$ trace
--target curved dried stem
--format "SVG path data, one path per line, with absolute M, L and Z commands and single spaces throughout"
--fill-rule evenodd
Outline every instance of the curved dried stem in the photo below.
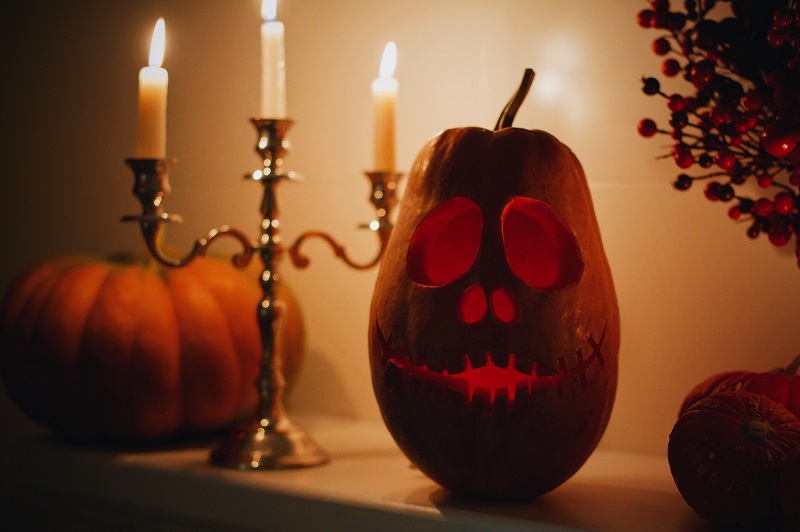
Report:
M 505 128 L 511 127 L 515 118 L 516 114 L 528 93 L 534 79 L 535 73 L 531 68 L 527 68 L 524 73 L 520 86 L 502 111 L 494 128 L 495 131 Z

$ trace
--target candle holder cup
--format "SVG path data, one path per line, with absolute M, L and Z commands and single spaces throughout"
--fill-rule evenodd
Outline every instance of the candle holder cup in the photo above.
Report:
M 294 172 L 283 173 L 283 160 L 288 148 L 287 134 L 294 122 L 290 119 L 252 118 L 251 122 L 257 130 L 256 150 L 262 161 L 261 167 L 245 177 L 263 184 L 263 194 L 260 209 L 262 215 L 261 236 L 254 244 L 244 232 L 227 226 L 211 229 L 184 257 L 174 258 L 164 253 L 160 247 L 164 237 L 164 223 L 181 222 L 181 216 L 163 212 L 163 200 L 171 191 L 168 178 L 169 171 L 176 163 L 175 159 L 126 159 L 135 177 L 133 192 L 142 205 L 142 214 L 123 216 L 122 221 L 139 223 L 147 248 L 155 260 L 168 267 L 180 267 L 205 254 L 212 242 L 223 237 L 233 238 L 241 244 L 242 251 L 233 257 L 232 262 L 238 268 L 245 268 L 257 253 L 264 265 L 260 279 L 262 297 L 257 312 L 262 347 L 260 373 L 257 380 L 258 404 L 253 414 L 235 428 L 210 454 L 209 460 L 212 465 L 243 470 L 278 469 L 313 466 L 326 463 L 330 458 L 300 426 L 292 422 L 287 415 L 283 398 L 285 382 L 276 345 L 282 322 L 283 302 L 276 296 L 281 279 L 278 267 L 286 248 L 281 244 L 276 189 L 281 181 L 294 179 Z M 322 238 L 333 248 L 335 255 L 355 269 L 368 269 L 379 262 L 391 233 L 390 211 L 396 200 L 397 183 L 402 174 L 391 172 L 366 172 L 372 186 L 370 199 L 376 210 L 376 219 L 362 227 L 375 231 L 379 239 L 379 250 L 372 260 L 361 264 L 351 260 L 344 248 L 324 231 L 309 231 L 301 234 L 289 249 L 291 262 L 298 268 L 308 267 L 310 260 L 299 251 L 302 243 L 311 238 Z

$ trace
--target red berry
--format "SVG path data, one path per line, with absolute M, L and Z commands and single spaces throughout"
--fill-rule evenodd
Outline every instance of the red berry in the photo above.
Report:
M 780 29 L 771 29 L 767 34 L 766 38 L 769 45 L 776 48 L 783 46 L 786 43 L 787 39 L 786 33 Z
M 667 100 L 667 105 L 670 110 L 674 112 L 684 111 L 686 106 L 686 100 L 679 94 L 674 94 L 669 96 Z
M 791 105 L 795 102 L 795 93 L 789 85 L 781 85 L 774 90 L 772 97 L 772 101 L 776 109 L 783 109 Z
M 779 192 L 775 197 L 773 203 L 775 212 L 781 215 L 786 215 L 790 214 L 794 206 L 795 201 L 794 197 L 791 193 L 787 192 Z
M 723 170 L 729 170 L 734 167 L 736 162 L 736 158 L 734 154 L 726 150 L 721 150 L 717 155 L 715 159 L 716 164 Z
M 677 130 L 680 130 L 685 127 L 688 123 L 688 115 L 684 112 L 681 111 L 672 113 L 671 117 L 669 122 L 671 126 Z
M 760 232 L 756 224 L 753 224 L 752 226 L 747 229 L 747 236 L 752 239 L 754 239 L 758 237 Z
M 791 25 L 794 21 L 794 16 L 792 12 L 786 9 L 779 9 L 774 12 L 773 18 L 773 28 L 785 28 Z
M 689 148 L 684 144 L 678 144 L 673 150 L 673 156 L 676 163 L 680 168 L 687 168 L 693 165 L 695 161 L 693 156 Z
M 787 73 L 781 70 L 775 70 L 766 75 L 765 80 L 768 86 L 774 89 L 786 84 L 788 76 Z
M 646 138 L 651 137 L 657 132 L 657 127 L 655 122 L 651 119 L 642 119 L 638 125 L 638 132 L 641 136 Z
M 725 107 L 717 107 L 712 110 L 710 116 L 711 122 L 714 127 L 718 128 L 724 124 L 731 121 L 731 113 L 729 109 Z
M 688 96 L 684 98 L 685 104 L 685 110 L 691 112 L 696 111 L 700 104 L 697 98 L 693 96 Z
M 798 139 L 798 133 L 788 128 L 782 123 L 777 120 L 765 126 L 761 135 L 761 143 L 764 149 L 771 155 L 778 157 L 782 157 L 786 156 L 794 150 Z
M 685 25 L 686 21 L 686 15 L 680 12 L 670 12 L 668 19 L 668 25 L 669 29 L 676 32 L 682 30 Z
M 643 78 L 643 92 L 648 95 L 654 95 L 660 92 L 660 83 L 656 78 L 650 77 L 648 78 Z
M 644 28 L 648 28 L 652 27 L 653 22 L 653 18 L 654 12 L 649 9 L 644 9 L 638 13 L 637 18 L 637 22 L 640 27 Z
M 772 176 L 766 174 L 762 174 L 757 177 L 757 181 L 758 185 L 762 188 L 768 188 L 773 185 L 773 180 Z
M 758 89 L 752 89 L 746 92 L 743 99 L 744 106 L 749 110 L 754 111 L 759 110 L 763 106 L 764 102 L 764 96 Z
M 702 153 L 698 158 L 698 163 L 701 167 L 705 168 L 709 168 L 713 163 L 714 162 L 713 157 L 712 157 L 707 153 Z
M 786 227 L 780 226 L 775 226 L 771 228 L 768 234 L 769 241 L 774 245 L 778 247 L 781 247 L 787 244 L 791 238 L 791 233 Z
M 692 84 L 698 89 L 700 90 L 704 89 L 714 76 L 715 70 L 714 61 L 704 60 L 692 66 L 690 70 L 690 76 Z
M 686 174 L 680 174 L 676 180 L 673 184 L 674 188 L 678 189 L 683 191 L 689 189 L 691 186 L 693 181 L 691 177 Z
M 765 198 L 762 198 L 756 201 L 752 209 L 753 213 L 758 216 L 765 217 L 769 216 L 773 211 L 773 205 L 771 201 Z
M 728 216 L 732 219 L 736 220 L 740 218 L 742 214 L 742 209 L 738 206 L 732 206 L 728 211 Z
M 662 65 L 662 72 L 665 76 L 669 77 L 673 77 L 678 74 L 681 70 L 680 63 L 675 59 L 667 59 Z
M 739 133 L 743 133 L 747 131 L 749 128 L 747 124 L 747 121 L 742 118 L 738 118 L 734 123 L 734 130 Z
M 657 55 L 664 55 L 668 53 L 671 48 L 669 42 L 666 38 L 662 37 L 663 38 L 656 39 L 652 44 L 652 48 L 653 52 Z
M 651 0 L 650 3 L 654 11 L 669 11 L 670 7 L 669 0 Z
M 733 199 L 735 194 L 733 188 L 728 183 L 724 185 L 720 185 L 716 190 L 716 195 L 718 199 L 724 202 L 727 202 Z
M 720 195 L 721 184 L 715 181 L 710 181 L 706 186 L 704 190 L 704 194 L 706 198 L 712 201 L 716 201 L 721 200 Z
M 731 169 L 727 171 L 732 183 L 738 185 L 744 183 L 746 177 L 742 168 L 738 163 Z
M 652 23 L 652 28 L 662 29 L 667 28 L 669 20 L 669 16 L 668 12 L 664 11 L 655 11 L 653 16 Z

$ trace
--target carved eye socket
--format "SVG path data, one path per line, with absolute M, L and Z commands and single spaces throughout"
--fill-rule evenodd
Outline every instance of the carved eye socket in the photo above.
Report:
M 583 273 L 584 262 L 575 236 L 551 206 L 541 201 L 523 197 L 514 197 L 506 206 L 502 215 L 502 234 L 507 259 L 513 273 L 530 287 L 547 292 L 558 290 L 577 283 Z
M 411 238 L 407 256 L 407 273 L 413 282 L 426 286 L 441 286 L 453 281 L 468 271 L 474 262 L 480 249 L 483 224 L 483 216 L 478 205 L 467 197 L 458 196 L 444 202 L 431 210 L 418 226 Z

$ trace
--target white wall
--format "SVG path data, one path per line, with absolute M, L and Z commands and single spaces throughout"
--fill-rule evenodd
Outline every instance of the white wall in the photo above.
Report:
M 373 254 L 373 235 L 355 231 L 355 225 L 371 219 L 367 183 L 361 172 L 372 165 L 370 87 L 386 40 L 396 40 L 399 52 L 398 164 L 407 170 L 421 145 L 439 130 L 464 125 L 491 127 L 528 66 L 537 70 L 536 82 L 514 125 L 551 131 L 574 150 L 585 166 L 618 292 L 622 316 L 621 374 L 617 402 L 603 445 L 664 454 L 675 413 L 686 391 L 705 376 L 726 369 L 768 369 L 791 360 L 800 345 L 800 271 L 786 250 L 776 250 L 763 239 L 752 243 L 725 215 L 725 207 L 705 201 L 699 190 L 677 193 L 668 184 L 677 172 L 670 161 L 658 161 L 666 142 L 640 139 L 634 130 L 640 117 L 665 118 L 663 103 L 640 93 L 640 76 L 658 72 L 659 61 L 648 49 L 656 34 L 636 27 L 635 16 L 645 3 L 638 0 L 405 0 L 387 3 L 367 0 L 279 0 L 279 17 L 286 25 L 288 108 L 296 122 L 287 166 L 304 175 L 304 183 L 280 187 L 284 237 L 288 241 L 306 229 L 326 228 L 342 240 L 357 258 Z M 141 249 L 137 228 L 118 223 L 120 215 L 137 212 L 130 172 L 123 160 L 134 152 L 137 71 L 145 63 L 154 21 L 164 15 L 167 26 L 166 67 L 170 74 L 168 153 L 180 160 L 171 177 L 173 193 L 165 206 L 187 219 L 183 226 L 170 228 L 170 241 L 182 247 L 222 222 L 257 231 L 260 187 L 240 177 L 256 167 L 255 134 L 248 119 L 258 113 L 260 0 L 140 0 L 136 2 L 90 0 L 79 2 L 36 2 L 7 8 L 3 19 L 2 144 L 4 167 L 1 224 L 6 228 L 0 290 L 26 265 L 62 251 L 106 252 Z M 290 409 L 379 419 L 369 380 L 366 343 L 367 313 L 376 272 L 353 272 L 331 258 L 328 250 L 317 243 L 308 246 L 313 266 L 301 272 L 284 265 L 285 278 L 300 299 L 307 324 L 308 348 L 305 368 L 290 400 Z

